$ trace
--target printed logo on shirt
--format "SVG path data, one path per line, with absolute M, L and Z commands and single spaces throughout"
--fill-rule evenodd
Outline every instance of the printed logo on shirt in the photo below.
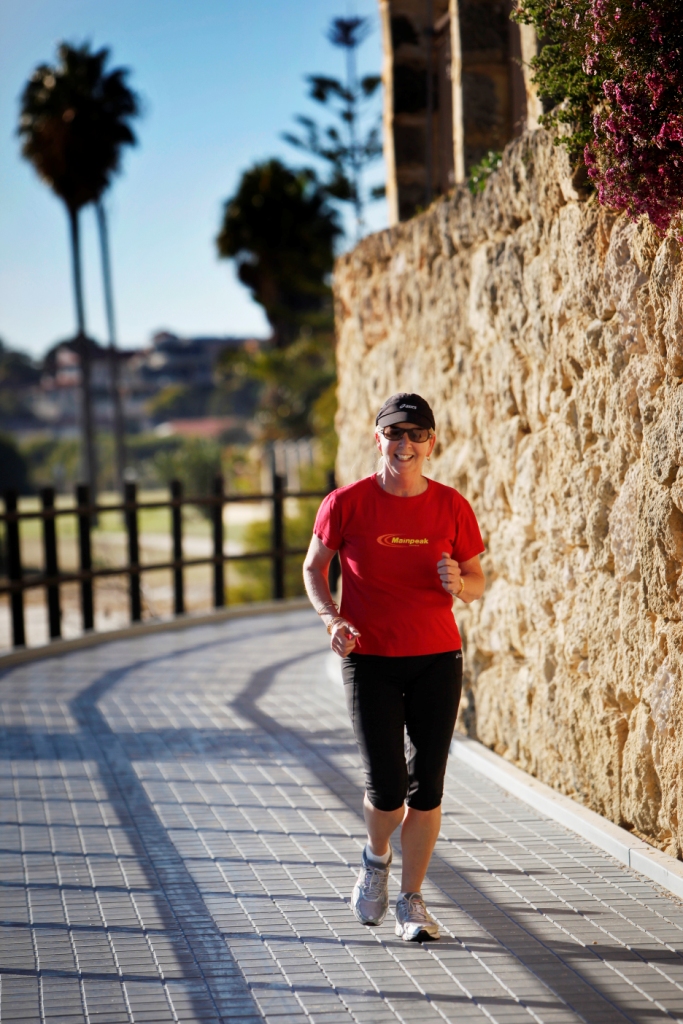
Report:
M 391 533 L 389 533 L 378 536 L 377 541 L 380 545 L 393 548 L 408 548 L 428 545 L 429 541 L 428 538 L 413 538 Z

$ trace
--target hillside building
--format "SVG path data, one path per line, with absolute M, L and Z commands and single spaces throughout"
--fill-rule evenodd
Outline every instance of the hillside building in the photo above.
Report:
M 203 407 L 216 389 L 216 367 L 221 354 L 227 349 L 236 349 L 251 339 L 228 337 L 180 337 L 165 330 L 154 335 L 148 349 L 118 349 L 115 354 L 126 422 L 130 430 L 138 431 L 152 428 L 157 420 L 150 408 L 154 398 L 173 387 L 193 394 L 198 406 L 197 417 L 205 414 Z M 26 397 L 34 418 L 27 430 L 14 429 L 15 434 L 34 433 L 47 429 L 55 436 L 78 436 L 81 411 L 81 373 L 80 356 L 73 341 L 69 340 L 54 345 L 44 359 L 39 383 L 31 388 Z M 95 420 L 100 428 L 113 428 L 114 416 L 111 376 L 111 352 L 90 339 L 91 377 Z

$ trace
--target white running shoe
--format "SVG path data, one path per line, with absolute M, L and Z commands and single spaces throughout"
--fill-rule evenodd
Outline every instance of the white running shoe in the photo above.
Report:
M 403 894 L 398 898 L 396 906 L 396 918 L 395 933 L 405 941 L 414 941 L 419 942 L 432 941 L 440 939 L 439 927 L 436 921 L 427 910 L 423 898 L 419 892 Z
M 380 926 L 387 913 L 389 900 L 388 893 L 388 884 L 392 854 L 386 865 L 379 865 L 372 863 L 367 859 L 365 847 L 362 853 L 362 862 L 360 872 L 352 894 L 352 908 L 356 917 L 361 924 L 369 926 Z

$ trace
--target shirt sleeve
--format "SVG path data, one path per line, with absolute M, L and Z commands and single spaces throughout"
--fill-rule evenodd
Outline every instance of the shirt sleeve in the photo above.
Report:
M 484 552 L 485 548 L 474 512 L 470 504 L 465 498 L 458 494 L 455 509 L 455 539 L 452 556 L 455 560 L 462 563 Z
M 323 499 L 316 516 L 313 532 L 327 548 L 337 551 L 341 546 L 343 540 L 341 530 L 341 512 L 339 499 L 337 493 L 333 491 Z

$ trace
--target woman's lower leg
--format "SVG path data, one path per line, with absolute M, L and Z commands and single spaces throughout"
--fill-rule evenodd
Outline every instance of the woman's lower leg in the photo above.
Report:
M 427 871 L 431 856 L 439 834 L 441 822 L 441 806 L 425 812 L 408 807 L 405 812 L 401 833 L 402 869 L 402 879 L 401 888 L 402 892 L 420 892 Z
M 404 818 L 405 806 L 403 805 L 391 811 L 383 811 L 371 805 L 366 793 L 363 805 L 364 815 L 368 836 L 368 846 L 371 853 L 378 857 L 383 857 L 388 851 L 390 838 L 395 829 L 400 825 Z
M 441 821 L 441 806 L 428 811 L 423 811 L 403 806 L 389 812 L 380 810 L 372 805 L 366 795 L 364 799 L 364 814 L 368 835 L 368 847 L 370 852 L 378 857 L 383 857 L 388 851 L 390 837 L 397 827 L 401 824 L 402 876 L 401 891 L 406 892 L 420 892 L 440 829 Z

